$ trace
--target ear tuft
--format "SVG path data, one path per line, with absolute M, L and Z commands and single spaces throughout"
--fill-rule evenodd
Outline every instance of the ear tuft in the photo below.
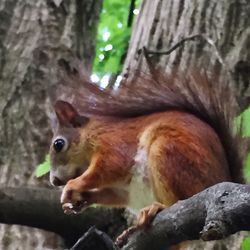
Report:
M 80 116 L 75 108 L 69 103 L 65 101 L 59 100 L 58 99 L 54 105 L 54 109 L 58 120 L 60 125 L 69 127 L 67 126 L 79 127 L 87 123 L 89 119 L 87 117 L 81 116 Z

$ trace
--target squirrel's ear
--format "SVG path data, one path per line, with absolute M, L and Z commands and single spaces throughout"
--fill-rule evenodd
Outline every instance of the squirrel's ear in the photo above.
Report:
M 58 120 L 60 125 L 68 127 L 68 126 L 79 127 L 80 127 L 85 124 L 89 121 L 89 118 L 79 115 L 76 109 L 69 103 L 65 101 L 59 100 L 58 99 L 54 105 L 54 109 Z

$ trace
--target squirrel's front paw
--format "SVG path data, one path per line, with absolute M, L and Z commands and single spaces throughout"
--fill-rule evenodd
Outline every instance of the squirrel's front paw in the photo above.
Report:
M 78 213 L 82 211 L 88 204 L 88 197 L 87 192 L 84 192 L 78 191 L 77 187 L 72 179 L 66 185 L 63 190 L 61 197 L 61 202 L 64 213 L 69 214 L 74 213 Z

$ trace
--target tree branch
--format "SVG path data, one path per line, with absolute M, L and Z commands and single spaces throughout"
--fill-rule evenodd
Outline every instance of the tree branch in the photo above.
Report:
M 134 232 L 129 238 L 127 244 L 120 248 L 111 243 L 107 236 L 104 237 L 93 229 L 78 240 L 83 244 L 86 239 L 93 237 L 93 233 L 97 239 L 98 245 L 105 246 L 109 243 L 109 248 L 100 248 L 100 249 L 117 250 L 164 250 L 171 246 L 187 240 L 196 240 L 201 238 L 206 241 L 221 239 L 239 231 L 246 230 L 250 230 L 250 185 L 246 185 L 224 182 L 211 187 L 192 197 L 186 200 L 181 201 L 157 214 L 151 225 L 147 228 Z M 84 248 L 72 248 L 72 250 L 80 249 L 89 250 L 93 249 L 85 246 Z
M 65 240 L 66 246 L 72 246 L 83 233 L 87 231 L 90 227 L 94 225 L 99 229 L 107 233 L 113 238 L 123 231 L 127 226 L 126 218 L 124 218 L 122 209 L 110 209 L 98 207 L 99 208 L 89 208 L 81 214 L 73 215 L 65 215 L 62 210 L 60 202 L 60 192 L 55 190 L 25 187 L 19 188 L 1 187 L 0 190 L 0 223 L 11 224 L 16 224 L 34 227 L 54 232 L 62 236 Z
M 95 227 L 91 227 L 77 242 L 70 250 L 94 250 L 92 249 L 101 250 L 119 250 L 112 240 L 108 235 L 101 231 L 96 229 Z
M 124 228 L 126 221 L 122 214 L 122 210 L 116 210 L 100 208 L 90 208 L 80 215 L 67 216 L 63 214 L 59 202 L 59 193 L 48 189 L 12 188 L 2 188 L 0 191 L 0 222 L 11 224 L 18 224 L 36 227 L 55 232 L 67 239 L 71 239 L 71 243 L 83 235 L 79 240 L 72 248 L 72 250 L 88 249 L 107 250 L 126 250 L 130 249 L 137 250 L 163 250 L 170 246 L 177 244 L 183 241 L 196 239 L 211 240 L 221 239 L 226 237 L 231 234 L 244 230 L 250 230 L 250 185 L 247 185 L 225 182 L 213 186 L 201 192 L 186 200 L 180 201 L 157 214 L 150 226 L 141 230 L 134 232 L 129 238 L 127 243 L 122 248 L 118 248 L 106 234 L 92 227 L 87 233 L 83 234 L 87 229 L 93 225 L 112 236 L 119 234 Z
M 133 250 L 163 250 L 168 247 L 187 240 L 191 240 L 202 239 L 207 241 L 221 239 L 242 230 L 250 230 L 250 185 L 245 185 L 225 182 L 213 186 L 186 200 L 180 201 L 168 208 L 157 214 L 151 225 L 147 229 L 137 231 L 128 239 L 128 243 L 121 250 L 135 249 Z
M 149 57 L 150 59 L 149 55 L 169 55 L 174 51 L 183 45 L 188 41 L 192 41 L 203 40 L 208 44 L 214 49 L 215 56 L 222 66 L 226 67 L 226 66 L 216 46 L 214 41 L 210 38 L 206 36 L 203 34 L 196 34 L 184 38 L 182 39 L 171 47 L 171 48 L 165 51 L 156 51 L 150 50 L 145 47 L 143 47 L 143 51 L 146 58 L 148 60 Z

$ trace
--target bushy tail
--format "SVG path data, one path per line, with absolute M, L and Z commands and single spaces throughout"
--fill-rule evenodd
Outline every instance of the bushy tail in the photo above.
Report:
M 180 110 L 193 114 L 210 125 L 217 133 L 225 150 L 231 174 L 232 180 L 236 182 L 243 182 L 243 162 L 244 154 L 241 145 L 241 136 L 235 132 L 234 120 L 235 116 L 235 105 L 234 96 L 228 83 L 220 84 L 216 77 L 209 78 L 207 74 L 195 71 L 185 74 L 175 71 L 169 75 L 158 72 L 154 75 L 139 76 L 135 82 L 122 82 L 120 87 L 116 90 L 102 89 L 84 78 L 75 76 L 65 79 L 60 92 L 64 97 L 59 94 L 59 99 L 66 99 L 78 108 L 80 113 L 91 115 L 103 115 L 108 116 L 131 117 L 167 110 Z

